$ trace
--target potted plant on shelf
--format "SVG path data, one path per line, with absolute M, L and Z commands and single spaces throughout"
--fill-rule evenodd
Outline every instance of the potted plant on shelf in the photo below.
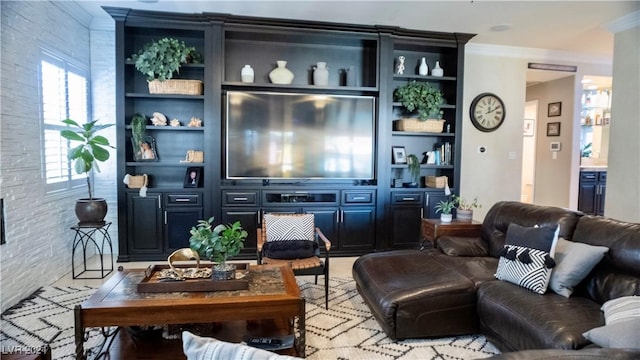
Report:
M 473 215 L 473 208 L 482 208 L 482 205 L 478 203 L 478 199 L 476 196 L 471 202 L 467 202 L 464 198 L 456 195 L 452 195 L 452 199 L 457 203 L 456 218 L 461 221 L 472 221 Z
M 60 132 L 61 136 L 71 141 L 79 141 L 81 144 L 71 149 L 67 155 L 68 159 L 74 161 L 74 168 L 77 174 L 86 174 L 88 194 L 88 198 L 82 198 L 77 200 L 75 208 L 76 215 L 79 221 L 79 225 L 102 225 L 108 209 L 105 198 L 94 198 L 91 183 L 91 175 L 93 170 L 100 172 L 98 162 L 103 162 L 109 159 L 110 155 L 108 148 L 116 148 L 109 144 L 108 139 L 103 136 L 96 134 L 97 132 L 113 125 L 113 124 L 98 125 L 97 120 L 80 125 L 75 121 L 71 119 L 66 119 L 61 121 L 71 127 L 77 130 L 65 129 Z
M 397 130 L 403 131 L 442 132 L 444 121 L 442 118 L 443 112 L 440 107 L 445 103 L 442 92 L 438 89 L 425 82 L 418 82 L 414 80 L 394 90 L 394 100 L 399 102 L 410 112 L 418 111 L 418 120 L 407 118 L 398 120 L 397 125 Z
M 411 154 L 407 156 L 407 163 L 411 178 L 412 182 L 406 184 L 406 187 L 420 187 L 420 162 L 415 154 Z
M 451 198 L 448 199 L 439 201 L 434 208 L 436 213 L 441 213 L 441 221 L 444 223 L 448 223 L 452 221 L 452 211 L 455 206 L 456 202 Z
M 228 280 L 235 279 L 236 265 L 227 263 L 228 259 L 239 254 L 244 246 L 244 242 L 248 234 L 241 226 L 239 221 L 229 225 L 221 224 L 214 227 L 213 222 L 214 218 L 212 217 L 207 220 L 199 220 L 197 226 L 192 227 L 190 231 L 191 236 L 189 240 L 191 249 L 195 251 L 201 256 L 206 258 L 213 262 L 212 275 L 212 280 Z
M 186 63 L 203 63 L 202 55 L 196 51 L 195 47 L 188 47 L 184 42 L 174 38 L 162 38 L 162 39 L 148 43 L 136 54 L 132 55 L 131 60 L 135 62 L 136 69 L 146 76 L 149 86 L 149 92 L 152 94 L 177 94 L 202 95 L 202 81 L 198 80 L 174 80 L 170 81 L 174 75 L 179 73 L 181 66 Z
M 141 113 L 135 113 L 132 117 L 130 122 L 132 143 L 134 154 L 138 154 L 140 151 L 140 145 L 144 140 L 145 133 L 146 131 L 147 119 L 145 115 Z

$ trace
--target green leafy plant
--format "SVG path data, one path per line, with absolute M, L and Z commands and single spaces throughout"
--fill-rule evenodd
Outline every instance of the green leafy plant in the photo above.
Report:
M 61 121 L 71 127 L 77 130 L 65 129 L 60 132 L 61 136 L 71 141 L 79 141 L 81 144 L 71 149 L 67 155 L 68 159 L 74 161 L 74 168 L 77 174 L 86 174 L 89 199 L 93 200 L 93 194 L 90 179 L 90 175 L 93 170 L 100 172 L 98 162 L 103 162 L 109 159 L 110 155 L 108 148 L 115 149 L 104 136 L 98 135 L 95 133 L 111 126 L 114 124 L 97 125 L 97 120 L 80 125 L 75 121 L 71 119 L 66 119 Z
M 424 120 L 431 118 L 441 119 L 443 114 L 441 107 L 444 103 L 444 99 L 442 93 L 439 89 L 435 88 L 428 83 L 413 81 L 399 87 L 394 90 L 394 99 L 402 103 L 402 104 L 408 111 L 412 112 L 417 110 L 419 119 Z
M 581 153 L 581 157 L 591 157 L 592 151 L 592 144 L 593 143 L 589 142 L 582 148 Z
M 468 202 L 463 198 L 454 194 L 453 196 L 452 194 L 452 200 L 457 203 L 457 207 L 458 209 L 467 210 L 473 210 L 473 208 L 480 208 L 483 206 L 482 205 L 478 203 L 478 197 L 476 197 L 470 202 Z
M 407 163 L 411 178 L 412 179 L 414 183 L 419 183 L 420 179 L 420 162 L 415 154 L 411 154 L 407 156 Z
M 437 214 L 438 213 L 447 214 L 451 214 L 453 209 L 456 205 L 456 203 L 453 199 L 449 198 L 451 199 L 443 200 L 439 201 L 434 208 Z
M 148 43 L 136 54 L 131 57 L 135 64 L 136 69 L 145 75 L 149 81 L 157 79 L 161 81 L 171 79 L 178 72 L 183 63 L 202 63 L 203 59 L 201 54 L 197 52 L 194 47 L 189 47 L 182 41 L 172 38 L 162 38 L 160 40 Z
M 135 113 L 132 117 L 130 122 L 132 138 L 132 143 L 134 148 L 134 152 L 136 155 L 139 151 L 139 144 L 141 144 L 145 135 L 147 122 L 148 121 L 145 115 L 141 113 Z
M 244 248 L 244 242 L 248 235 L 247 231 L 242 228 L 239 221 L 229 225 L 221 224 L 213 226 L 214 216 L 206 220 L 199 220 L 197 226 L 192 227 L 190 231 L 191 236 L 189 240 L 191 249 L 195 251 L 201 256 L 218 263 L 224 266 L 229 258 L 238 255 L 240 251 Z

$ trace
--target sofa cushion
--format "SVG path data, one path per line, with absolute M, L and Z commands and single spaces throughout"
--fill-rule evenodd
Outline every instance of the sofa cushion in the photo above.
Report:
M 550 276 L 555 263 L 552 258 L 558 233 L 558 227 L 523 227 L 517 224 L 512 224 L 508 227 L 506 242 L 500 258 L 496 275 L 496 279 L 507 281 L 541 294 L 546 292 Z
M 574 242 L 559 238 L 554 257 L 556 265 L 551 274 L 549 288 L 558 294 L 569 298 L 573 292 L 574 287 L 582 281 L 601 260 L 609 249 L 607 247 L 597 246 Z
M 488 247 L 486 242 L 480 238 L 472 237 L 462 237 L 445 236 L 438 238 L 437 246 L 444 254 L 451 256 L 464 256 L 469 257 L 484 256 L 488 256 Z
M 187 356 L 187 360 L 212 360 L 223 359 L 246 360 L 288 360 L 301 359 L 284 355 L 279 355 L 275 353 L 241 344 L 230 343 L 211 338 L 201 337 L 184 330 L 182 333 L 183 347 L 183 353 Z
M 273 259 L 303 259 L 318 255 L 318 246 L 315 241 L 303 240 L 289 240 L 285 241 L 268 241 L 263 244 L 262 255 L 265 257 Z
M 600 309 L 600 305 L 584 297 L 576 297 L 566 298 L 551 292 L 541 296 L 519 286 L 503 281 L 483 282 L 478 288 L 477 297 L 478 301 L 477 308 L 481 331 L 489 340 L 493 344 L 503 351 L 549 348 L 564 349 L 579 349 L 590 344 L 581 334 L 593 328 L 604 325 L 604 317 Z

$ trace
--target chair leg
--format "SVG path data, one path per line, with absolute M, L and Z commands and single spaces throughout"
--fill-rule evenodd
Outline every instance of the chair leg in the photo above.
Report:
M 325 282 L 325 309 L 328 309 L 328 295 L 329 279 L 328 272 L 325 272 L 324 278 Z
M 318 275 L 315 275 L 315 283 L 317 286 L 318 282 Z

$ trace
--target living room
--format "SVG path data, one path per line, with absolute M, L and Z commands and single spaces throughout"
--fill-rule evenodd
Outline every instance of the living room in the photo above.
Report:
M 3 79 L 10 75 L 18 81 L 3 81 L 2 162 L 2 183 L 7 244 L 0 246 L 2 266 L 2 310 L 6 309 L 42 286 L 50 284 L 69 272 L 72 234 L 68 228 L 74 224 L 73 203 L 82 191 L 61 195 L 47 195 L 41 179 L 41 148 L 32 144 L 41 138 L 38 106 L 36 73 L 40 46 L 65 46 L 59 51 L 76 56 L 91 67 L 93 118 L 108 122 L 114 121 L 113 65 L 115 43 L 113 31 L 91 28 L 92 17 L 76 3 L 41 2 L 20 4 L 3 1 Z M 626 94 L 613 99 L 618 128 L 612 125 L 612 147 L 610 157 L 606 215 L 623 220 L 638 222 L 639 176 L 637 135 L 637 110 L 629 99 L 637 98 L 637 56 L 629 56 L 629 49 L 637 49 L 637 32 L 616 34 L 615 54 L 609 63 L 587 62 L 584 57 L 558 60 L 544 51 L 525 51 L 526 56 L 513 55 L 513 48 L 484 47 L 479 44 L 468 44 L 465 62 L 464 109 L 477 94 L 488 91 L 500 94 L 509 109 L 524 109 L 526 98 L 526 71 L 528 63 L 568 63 L 579 67 L 573 83 L 577 88 L 582 75 L 613 75 L 616 94 Z M 480 195 L 485 206 L 477 212 L 476 219 L 481 220 L 492 204 L 501 200 L 520 199 L 520 183 L 521 165 L 519 159 L 509 160 L 510 152 L 520 153 L 522 144 L 521 116 L 510 117 L 496 133 L 481 133 L 473 128 L 464 114 L 460 193 L 469 196 Z M 115 162 L 107 162 L 96 177 L 96 192 L 109 200 L 110 211 L 107 220 L 116 222 L 116 189 Z M 541 104 L 561 100 L 568 110 L 577 106 L 579 95 L 572 95 L 565 98 L 540 99 Z M 568 149 L 559 155 L 570 159 L 572 176 L 577 176 L 577 151 Z M 577 190 L 566 203 L 549 205 L 577 208 Z M 489 152 L 484 155 L 478 154 L 476 148 L 489 145 Z M 104 132 L 115 141 L 115 129 Z M 60 19 L 74 19 L 61 25 Z M 567 141 L 571 141 L 572 132 L 567 132 Z M 37 44 L 32 48 L 27 40 Z M 568 124 L 563 130 L 572 128 Z M 114 232 L 114 243 L 118 242 Z

